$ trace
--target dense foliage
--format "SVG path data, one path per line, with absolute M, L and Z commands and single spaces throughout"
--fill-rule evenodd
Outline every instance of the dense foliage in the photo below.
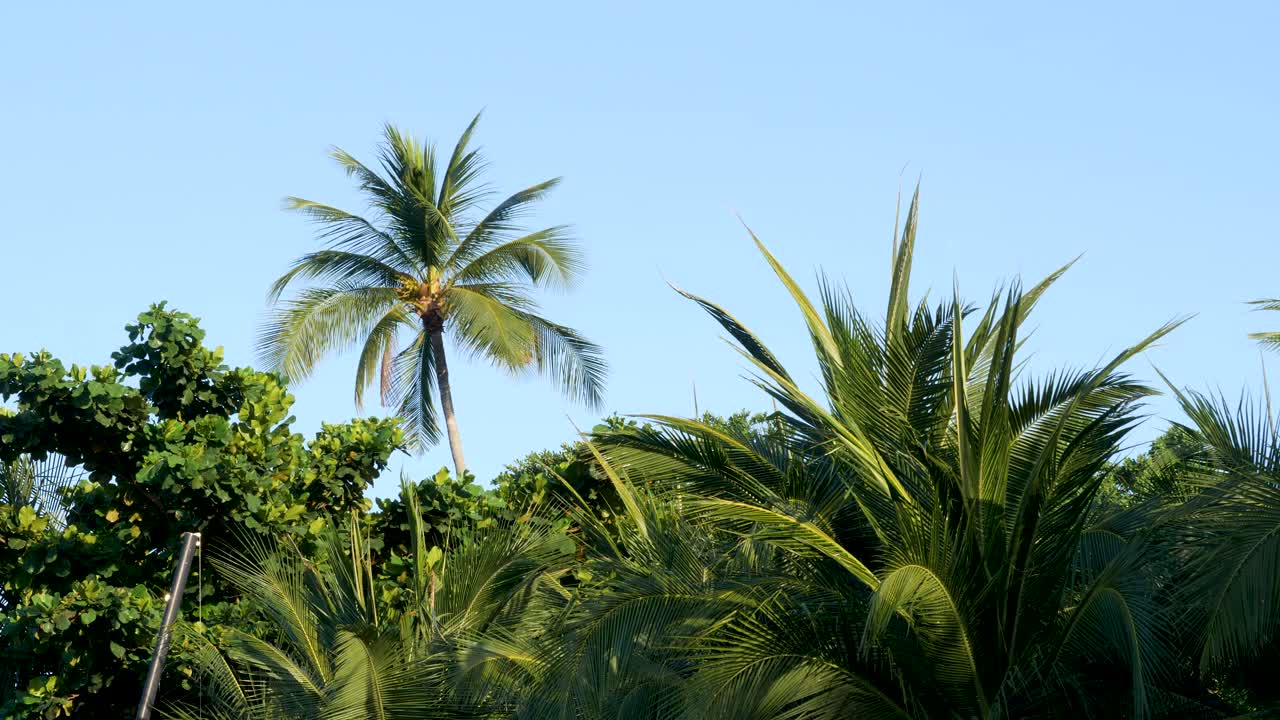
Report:
M 193 318 L 158 305 L 127 327 L 129 341 L 106 366 L 67 366 L 47 353 L 0 356 L 0 398 L 17 400 L 17 411 L 0 417 L 0 460 L 7 480 L 0 512 L 0 568 L 4 569 L 0 598 L 0 715 L 124 717 L 137 705 L 140 675 L 148 664 L 180 535 L 188 530 L 226 539 L 245 532 L 284 538 L 309 553 L 329 521 L 368 507 L 363 492 L 401 441 L 395 423 L 378 419 L 326 426 L 309 442 L 290 430 L 292 398 L 276 376 L 223 365 L 220 351 L 203 347 L 203 334 Z M 185 600 L 188 609 L 202 604 L 206 624 L 240 616 L 231 590 L 214 572 L 200 578 L 205 597 L 196 598 L 194 584 Z M 179 689 L 183 660 L 176 656 L 165 686 Z M 63 473 L 66 466 L 78 471 L 73 483 Z
M 27 718 L 130 716 L 153 638 L 179 532 L 203 531 L 209 557 L 189 595 L 161 695 L 161 711 L 181 718 L 948 718 L 1159 718 L 1267 716 L 1280 700 L 1268 671 L 1280 654 L 1280 425 L 1264 400 L 1233 403 L 1168 384 L 1183 413 L 1157 441 L 1135 456 L 1121 457 L 1152 388 L 1124 373 L 1127 362 L 1177 325 L 1164 325 L 1100 366 L 1033 376 L 1023 368 L 1023 327 L 1065 267 L 1034 286 L 1001 288 L 985 305 L 910 300 L 918 205 L 913 200 L 894 248 L 889 298 L 880 314 L 856 307 L 844 287 L 825 281 L 815 302 L 758 240 L 760 252 L 796 305 L 818 367 L 819 394 L 804 392 L 780 354 L 719 304 L 685 292 L 737 345 L 770 412 L 606 420 L 577 441 L 515 461 L 487 486 L 443 470 L 373 504 L 362 494 L 403 439 L 393 421 L 365 420 L 325 428 L 310 442 L 290 431 L 289 397 L 278 376 L 224 366 L 191 318 L 159 306 L 142 315 L 110 368 L 67 368 L 50 356 L 0 356 L 0 396 L 16 400 L 16 410 L 0 417 L 0 570 L 5 578 L 0 603 L 0 715 Z

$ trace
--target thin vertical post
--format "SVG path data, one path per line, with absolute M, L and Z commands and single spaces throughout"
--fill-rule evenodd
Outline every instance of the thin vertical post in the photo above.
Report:
M 155 649 L 143 690 L 142 698 L 137 709 L 136 720 L 149 720 L 171 638 L 172 630 L 178 618 L 182 596 L 189 576 L 193 555 L 200 542 L 201 533 L 183 533 L 183 542 L 176 565 L 171 588 L 166 597 L 166 604 L 160 629 L 156 639 Z

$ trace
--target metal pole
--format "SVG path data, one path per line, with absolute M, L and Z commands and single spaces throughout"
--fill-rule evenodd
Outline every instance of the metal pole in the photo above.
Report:
M 183 593 L 189 576 L 193 554 L 200 543 L 200 533 L 184 533 L 182 545 L 175 569 L 172 586 L 166 597 L 166 604 L 161 627 L 157 636 L 153 658 L 144 685 L 142 698 L 137 709 L 136 720 L 149 720 L 159 684 L 161 674 L 170 642 L 172 629 L 177 620 Z

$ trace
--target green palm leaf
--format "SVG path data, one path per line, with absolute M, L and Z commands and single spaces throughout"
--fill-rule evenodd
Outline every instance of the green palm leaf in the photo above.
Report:
M 1263 347 L 1274 350 L 1280 349 L 1280 332 L 1274 331 L 1269 331 L 1265 332 L 1253 333 L 1248 336 L 1252 339 L 1258 340 Z M 1249 302 L 1251 305 L 1255 305 L 1257 310 L 1280 311 L 1280 299 L 1263 299 Z

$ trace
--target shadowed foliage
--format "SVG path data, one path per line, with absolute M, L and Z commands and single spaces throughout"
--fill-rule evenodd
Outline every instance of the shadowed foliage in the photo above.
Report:
M 213 564 L 270 622 L 270 638 L 226 627 L 215 637 L 192 633 L 199 672 L 210 696 L 203 707 L 187 705 L 168 709 L 172 718 L 218 718 L 377 719 L 490 717 L 508 707 L 504 692 L 494 685 L 492 663 L 476 659 L 472 649 L 479 638 L 513 636 L 536 639 L 550 628 L 567 595 L 558 582 L 572 556 L 572 543 L 545 524 L 506 525 L 469 534 L 467 541 L 447 551 L 427 542 L 428 531 L 413 493 L 407 485 L 404 496 L 411 506 L 413 544 L 407 578 L 408 602 L 387 603 L 360 524 L 353 517 L 347 542 L 330 532 L 325 552 L 312 560 L 283 545 L 245 543 L 247 550 L 220 553 Z

